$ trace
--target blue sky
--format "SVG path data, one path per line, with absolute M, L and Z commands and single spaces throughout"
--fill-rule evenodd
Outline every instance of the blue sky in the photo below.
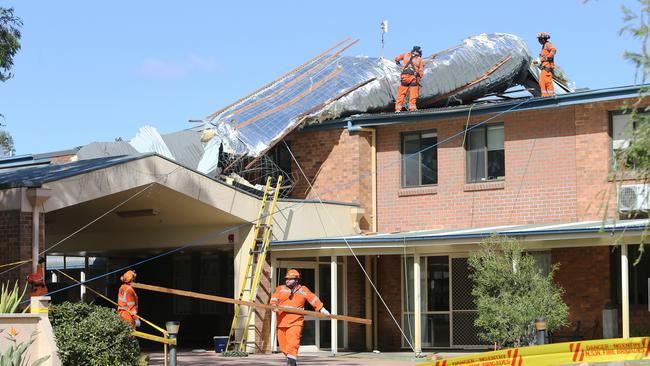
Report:
M 151 124 L 164 133 L 191 127 L 187 119 L 200 119 L 297 66 L 348 35 L 361 41 L 345 54 L 379 56 L 379 23 L 384 18 L 390 23 L 386 38 L 386 57 L 393 57 L 418 43 L 428 55 L 459 43 L 466 37 L 486 32 L 508 32 L 524 38 L 535 56 L 540 49 L 534 35 L 539 31 L 549 32 L 558 51 L 556 62 L 578 86 L 595 89 L 634 84 L 634 68 L 621 57 L 625 50 L 638 50 L 640 42 L 617 33 L 622 24 L 621 4 L 636 5 L 635 1 L 593 0 L 584 5 L 581 0 L 503 1 L 246 1 L 114 1 L 101 3 L 92 1 L 3 1 L 0 6 L 12 6 L 24 22 L 22 49 L 15 59 L 14 78 L 0 85 L 0 113 L 5 115 L 6 128 L 14 137 L 17 154 L 37 153 L 71 148 L 95 141 L 112 141 L 115 137 L 132 138 L 140 125 Z

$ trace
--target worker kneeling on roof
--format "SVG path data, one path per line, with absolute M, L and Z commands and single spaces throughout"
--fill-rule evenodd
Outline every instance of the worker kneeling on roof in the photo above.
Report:
M 118 312 L 121 318 L 128 322 L 133 328 L 140 327 L 140 321 L 137 314 L 138 312 L 138 297 L 131 284 L 135 281 L 136 275 L 135 271 L 130 270 L 121 275 L 120 279 L 123 283 L 119 289 L 118 296 Z
M 303 309 L 306 301 L 310 303 L 315 310 L 325 314 L 329 314 L 320 299 L 305 286 L 300 285 L 300 273 L 295 269 L 289 269 L 285 277 L 285 284 L 277 287 L 271 298 L 271 305 L 283 307 L 289 307 Z M 287 366 L 295 366 L 297 358 L 304 321 L 304 315 L 279 311 L 278 309 L 277 322 L 277 333 L 280 349 L 287 358 Z

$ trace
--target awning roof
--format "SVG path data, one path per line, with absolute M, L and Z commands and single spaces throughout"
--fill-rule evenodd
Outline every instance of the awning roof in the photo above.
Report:
M 296 245 L 318 247 L 324 244 L 345 244 L 346 240 L 349 244 L 374 243 L 393 244 L 397 247 L 403 246 L 406 242 L 423 241 L 438 241 L 454 239 L 481 239 L 494 234 L 516 237 L 524 237 L 565 234 L 582 234 L 586 233 L 603 234 L 629 232 L 638 232 L 647 228 L 650 224 L 650 219 L 636 219 L 638 220 L 602 221 L 590 221 L 550 224 L 519 225 L 497 226 L 479 228 L 449 229 L 415 231 L 369 235 L 361 235 L 346 237 L 334 237 L 310 240 L 292 241 L 273 241 L 270 246 L 277 248 Z

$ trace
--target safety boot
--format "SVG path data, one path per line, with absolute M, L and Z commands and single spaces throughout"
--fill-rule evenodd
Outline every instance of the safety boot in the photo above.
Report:
M 291 358 L 287 358 L 287 366 L 297 366 L 297 363 L 295 359 Z

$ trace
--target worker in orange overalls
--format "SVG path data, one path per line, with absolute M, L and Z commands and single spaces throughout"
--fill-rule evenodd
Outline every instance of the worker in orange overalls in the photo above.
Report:
M 120 279 L 123 283 L 119 289 L 118 294 L 118 312 L 121 318 L 128 322 L 133 328 L 140 327 L 140 321 L 137 314 L 138 312 L 138 297 L 135 291 L 131 285 L 131 283 L 135 281 L 136 275 L 135 271 L 129 270 L 120 277 Z
M 278 286 L 275 290 L 271 298 L 271 305 L 304 309 L 304 302 L 309 302 L 314 309 L 324 314 L 329 314 L 320 299 L 305 286 L 300 285 L 300 273 L 295 269 L 289 269 L 285 277 L 285 285 Z M 297 358 L 304 321 L 304 315 L 279 311 L 277 311 L 277 333 L 280 349 L 287 358 L 287 366 L 293 366 L 297 365 Z
M 400 55 L 395 58 L 396 64 L 400 67 L 402 67 L 400 85 L 398 90 L 398 94 L 395 109 L 397 113 L 401 112 L 407 92 L 409 93 L 408 111 L 417 111 L 416 102 L 419 95 L 419 91 L 423 74 L 423 68 L 424 62 L 422 58 L 422 49 L 418 46 L 414 46 L 411 52 L 407 52 Z M 404 66 L 400 63 L 404 61 Z
M 554 58 L 557 50 L 556 49 L 549 40 L 551 36 L 547 33 L 543 32 L 539 32 L 537 35 L 538 40 L 542 47 L 540 54 L 539 66 L 541 70 L 540 72 L 539 83 L 542 97 L 550 96 L 554 96 L 553 74 L 555 69 Z
M 45 278 L 45 259 L 41 257 L 38 262 L 37 271 L 28 275 L 27 280 L 30 286 L 30 297 L 39 296 L 44 296 L 48 293 L 48 289 L 46 285 Z

